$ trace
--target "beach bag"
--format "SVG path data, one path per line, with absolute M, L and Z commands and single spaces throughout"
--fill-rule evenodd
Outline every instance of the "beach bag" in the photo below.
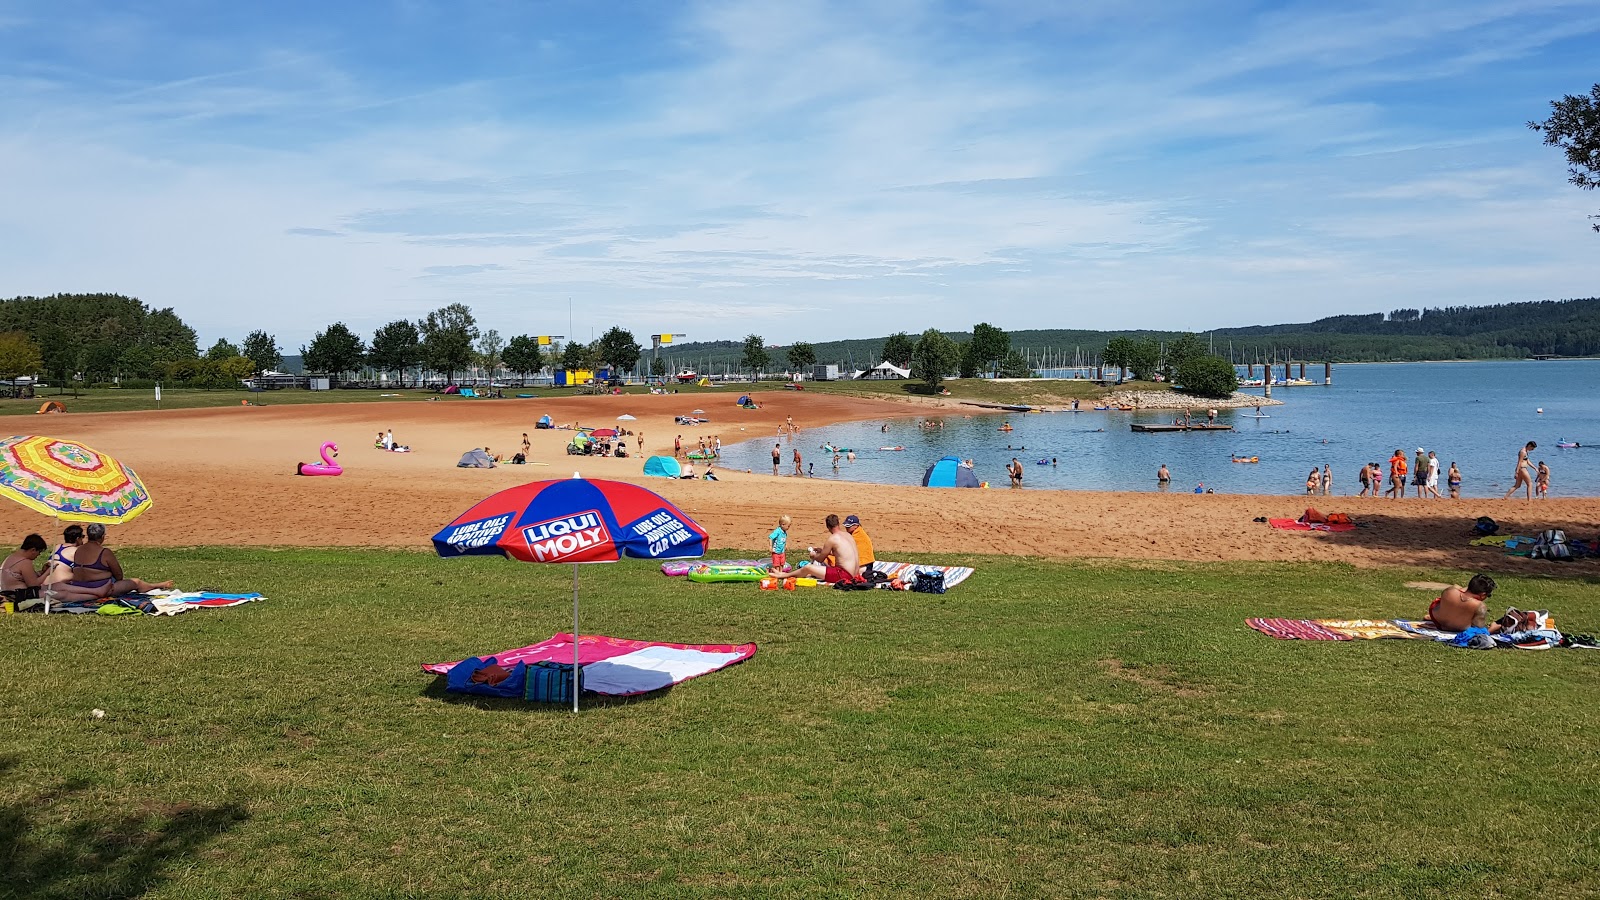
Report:
M 1331 513 L 1326 516 L 1326 523 L 1330 525 L 1353 525 L 1354 523 L 1351 517 L 1345 513 Z
M 1547 530 L 1539 536 L 1530 554 L 1530 558 L 1545 559 L 1559 561 L 1569 561 L 1573 558 L 1563 530 Z
M 915 573 L 911 588 L 914 592 L 934 594 L 942 594 L 946 592 L 944 572 L 936 570 L 919 570 Z
M 1317 524 L 1326 523 L 1328 520 L 1326 516 L 1313 508 L 1307 508 L 1299 521 L 1304 524 Z
M 1498 525 L 1491 517 L 1483 516 L 1477 519 L 1473 527 L 1473 531 L 1480 536 L 1487 536 L 1496 534 L 1499 529 Z
M 511 463 L 519 465 L 526 464 L 526 458 L 524 453 L 518 452 L 511 458 Z
M 582 676 L 580 667 L 575 678 L 573 664 L 550 661 L 543 661 L 528 665 L 526 669 L 523 698 L 529 702 L 550 703 L 572 703 L 574 688 L 581 691 Z

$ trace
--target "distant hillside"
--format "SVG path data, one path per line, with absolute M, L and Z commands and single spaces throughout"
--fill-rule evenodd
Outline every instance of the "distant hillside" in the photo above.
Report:
M 1307 323 L 1223 328 L 1201 333 L 1219 354 L 1241 363 L 1286 358 L 1315 362 L 1350 362 L 1522 358 L 1538 355 L 1600 356 L 1600 297 L 1484 306 L 1394 310 L 1389 313 L 1333 316 Z M 1011 346 L 1033 360 L 1070 365 L 1079 358 L 1089 365 L 1112 337 L 1170 339 L 1183 332 L 1155 331 L 1024 330 L 1010 332 Z M 684 343 L 662 353 L 671 366 L 711 371 L 735 367 L 742 353 L 742 341 Z M 878 362 L 885 337 L 814 343 L 818 361 L 860 368 Z M 774 367 L 783 365 L 782 350 L 770 351 Z M 957 341 L 969 340 L 971 332 L 946 332 Z

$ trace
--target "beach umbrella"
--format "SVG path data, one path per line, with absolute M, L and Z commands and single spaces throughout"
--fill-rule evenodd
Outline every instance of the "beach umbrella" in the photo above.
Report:
M 0 441 L 0 494 L 38 512 L 66 521 L 118 524 L 128 521 L 148 510 L 153 504 L 148 490 L 132 469 L 111 457 L 75 442 L 44 436 L 14 436 Z
M 628 414 L 624 414 L 617 417 L 617 421 L 635 421 L 636 417 Z
M 598 438 L 604 438 L 615 437 L 617 433 L 616 429 L 606 428 L 602 428 L 590 432 L 591 437 Z
M 696 409 L 692 411 L 692 415 L 704 415 L 705 411 L 702 409 Z
M 645 488 L 622 482 L 583 479 L 576 475 L 571 479 L 533 482 L 496 493 L 462 514 L 432 538 L 437 554 L 447 558 L 471 555 L 498 555 L 521 562 L 573 564 L 573 625 L 574 685 L 579 667 L 579 564 L 614 562 L 624 557 L 652 559 L 691 558 L 703 556 L 708 542 L 708 533 L 669 501 Z M 578 691 L 574 689 L 573 710 L 578 711 Z

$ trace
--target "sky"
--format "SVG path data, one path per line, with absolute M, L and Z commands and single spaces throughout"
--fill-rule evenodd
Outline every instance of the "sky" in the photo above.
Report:
M 1215 328 L 1420 307 L 1600 296 L 1600 235 L 1589 229 L 1600 195 L 1570 186 L 1562 154 L 1525 126 L 1600 80 L 1600 0 L 1301 3 L 1009 0 L 719 0 L 712 2 L 553 0 L 274 2 L 0 0 L 0 296 L 112 291 L 175 310 L 209 342 L 263 328 L 292 350 L 336 320 L 361 333 L 459 301 L 500 334 L 558 334 L 583 340 L 612 326 L 710 341 L 760 334 L 774 345 L 991 323 L 1004 328 Z

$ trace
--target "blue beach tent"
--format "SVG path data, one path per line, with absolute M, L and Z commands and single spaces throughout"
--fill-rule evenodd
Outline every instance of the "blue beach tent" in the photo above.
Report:
M 551 417 L 547 414 L 540 417 L 535 426 L 538 429 L 549 429 L 553 428 L 553 423 Z
M 670 478 L 675 479 L 681 477 L 681 468 L 676 458 L 661 456 L 652 456 L 644 462 L 643 474 L 647 476 Z
M 961 458 L 954 456 L 946 456 L 937 461 L 928 468 L 923 479 L 923 486 L 932 487 L 957 487 L 976 488 L 980 486 L 973 469 L 961 465 Z

